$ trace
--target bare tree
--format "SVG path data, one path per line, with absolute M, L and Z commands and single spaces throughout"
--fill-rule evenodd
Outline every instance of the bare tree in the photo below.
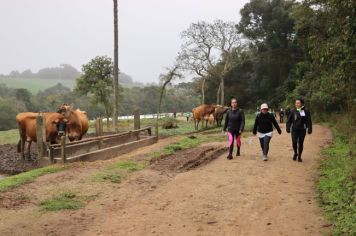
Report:
M 181 51 L 178 57 L 178 61 L 182 68 L 183 69 L 194 73 L 202 79 L 202 103 L 205 103 L 204 88 L 207 77 L 219 79 L 219 85 L 217 89 L 217 103 L 224 104 L 224 100 L 225 94 L 224 95 L 225 86 L 224 79 L 227 73 L 232 67 L 232 54 L 236 52 L 236 50 L 242 48 L 241 43 L 240 36 L 237 31 L 234 23 L 230 22 L 224 22 L 220 20 L 216 20 L 213 24 L 209 24 L 203 21 L 201 22 L 191 24 L 189 28 L 181 33 L 181 36 L 184 41 L 181 47 Z M 223 64 L 223 70 L 214 69 L 219 64 Z
M 196 78 L 201 78 L 202 82 L 201 85 L 202 103 L 205 104 L 205 85 L 206 79 L 209 73 L 209 68 L 215 65 L 213 54 L 212 55 L 213 45 L 212 38 L 210 34 L 210 25 L 203 21 L 201 22 L 191 24 L 189 28 L 181 33 L 181 37 L 184 41 L 181 47 L 181 51 L 178 55 L 178 59 L 177 60 L 182 69 L 189 71 L 193 73 L 199 77 Z
M 114 6 L 114 57 L 113 78 L 114 97 L 113 116 L 113 125 L 116 132 L 117 130 L 118 117 L 119 105 L 119 78 L 118 57 L 118 7 L 117 0 L 113 0 Z
M 221 20 L 216 20 L 212 26 L 212 33 L 214 47 L 218 49 L 221 54 L 221 59 L 220 61 L 223 65 L 223 69 L 220 75 L 220 84 L 219 89 L 221 98 L 220 101 L 224 106 L 225 100 L 224 101 L 225 96 L 224 92 L 225 90 L 225 86 L 224 79 L 226 75 L 232 68 L 233 64 L 232 62 L 234 53 L 237 53 L 243 49 L 243 47 L 240 34 L 238 32 L 235 26 L 235 23 L 231 22 L 224 22 Z
M 182 75 L 179 71 L 179 69 L 180 69 L 178 64 L 176 64 L 170 68 L 166 68 L 166 73 L 160 75 L 160 81 L 162 82 L 162 86 L 160 92 L 160 96 L 159 100 L 157 117 L 156 122 L 156 135 L 158 138 L 158 122 L 161 111 L 161 108 L 163 97 L 165 90 L 166 86 L 171 83 L 173 79 L 182 77 Z

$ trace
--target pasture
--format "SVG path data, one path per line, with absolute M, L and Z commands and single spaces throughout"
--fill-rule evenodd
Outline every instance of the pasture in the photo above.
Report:
M 4 84 L 9 88 L 25 88 L 29 90 L 32 94 L 37 94 L 38 92 L 54 86 L 60 83 L 64 86 L 69 88 L 73 90 L 76 84 L 76 80 L 60 79 L 53 79 L 33 78 L 29 79 L 25 78 L 0 78 L 0 84 Z M 124 83 L 120 82 L 120 86 L 122 86 L 126 88 L 139 87 L 144 87 L 144 85 L 140 83 Z
M 29 90 L 32 94 L 36 94 L 40 91 L 42 91 L 50 87 L 52 87 L 60 83 L 64 86 L 73 89 L 75 85 L 75 81 L 73 80 L 48 79 L 32 78 L 33 79 L 15 78 L 0 78 L 0 84 L 5 84 L 7 87 L 12 88 L 25 88 Z

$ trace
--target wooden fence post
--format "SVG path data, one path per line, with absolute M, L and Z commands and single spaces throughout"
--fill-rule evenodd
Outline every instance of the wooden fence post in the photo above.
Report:
M 96 118 L 95 128 L 96 130 L 96 136 L 102 136 L 103 134 L 103 129 L 102 118 L 100 117 L 98 118 Z
M 61 139 L 61 158 L 64 164 L 66 161 L 66 155 L 65 150 L 66 140 L 66 136 L 62 136 Z
M 134 130 L 140 129 L 140 112 L 139 110 L 135 110 L 134 113 Z
M 45 123 L 45 119 L 40 113 L 36 118 L 36 135 L 38 151 L 38 158 L 40 159 L 46 156 L 46 150 L 47 152 L 46 145 L 46 136 Z

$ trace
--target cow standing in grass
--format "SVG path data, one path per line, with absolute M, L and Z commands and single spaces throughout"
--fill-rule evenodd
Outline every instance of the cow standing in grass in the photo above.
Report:
M 206 127 L 207 129 L 207 125 L 209 116 L 215 112 L 215 110 L 216 106 L 214 105 L 203 104 L 197 107 L 192 110 L 195 127 L 195 130 L 198 130 L 200 120 L 201 122 L 202 120 L 202 127 L 203 125 L 203 121 L 205 120 L 206 124 L 205 128 Z M 208 118 L 206 119 L 204 118 Z

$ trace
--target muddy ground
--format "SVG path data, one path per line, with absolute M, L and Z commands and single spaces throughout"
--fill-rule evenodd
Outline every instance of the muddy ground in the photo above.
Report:
M 26 152 L 25 159 L 22 158 L 21 154 L 17 152 L 17 144 L 0 144 L 0 174 L 12 175 L 31 170 L 39 167 L 37 160 L 37 145 L 33 142 L 31 146 L 31 153 L 29 156 L 26 147 Z M 84 139 L 86 138 L 95 137 L 95 133 L 85 134 Z M 104 135 L 113 134 L 113 132 L 105 132 Z
M 261 161 L 261 152 L 257 138 L 242 140 L 241 156 L 228 161 L 224 152 L 225 143 L 207 143 L 197 148 L 178 152 L 174 155 L 153 161 L 150 167 L 134 173 L 120 184 L 91 182 L 91 177 L 108 165 L 126 159 L 145 160 L 152 153 L 175 141 L 174 137 L 161 140 L 157 143 L 110 160 L 87 163 L 77 163 L 69 169 L 61 172 L 40 177 L 34 182 L 1 194 L 0 209 L 0 232 L 4 235 L 140 235 L 286 235 L 325 235 L 330 229 L 318 205 L 314 184 L 318 174 L 317 170 L 320 150 L 331 142 L 331 132 L 326 128 L 316 125 L 313 134 L 306 137 L 302 163 L 292 161 L 291 134 L 273 135 L 268 162 Z M 67 210 L 56 212 L 41 212 L 40 201 L 67 191 L 75 192 L 79 196 L 96 196 L 83 208 L 75 211 Z

